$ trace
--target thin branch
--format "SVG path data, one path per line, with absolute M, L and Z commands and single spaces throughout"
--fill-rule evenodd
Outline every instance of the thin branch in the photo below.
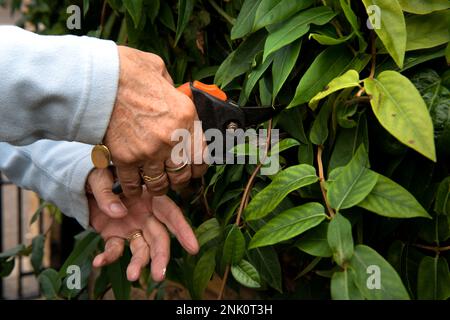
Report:
M 437 246 L 436 247 L 432 246 L 425 245 L 419 244 L 415 244 L 413 245 L 419 248 L 431 251 L 438 253 L 448 251 L 450 251 L 450 246 L 441 247 Z
M 369 77 L 369 78 L 373 79 L 375 75 L 376 63 L 376 39 L 374 34 L 372 31 L 371 36 L 371 52 L 372 58 L 371 71 Z
M 272 125 L 272 120 L 270 120 L 268 126 L 268 131 L 267 135 L 265 152 L 263 157 L 254 170 L 248 181 L 244 191 L 238 211 L 235 223 L 236 226 L 239 227 L 241 220 L 242 214 L 244 210 L 248 203 L 251 190 L 257 175 L 262 166 L 266 159 L 270 148 Z M 225 288 L 229 273 L 230 266 L 228 264 L 227 266 L 222 280 L 221 289 L 218 296 L 218 300 L 221 300 L 223 296 Z
M 214 9 L 225 19 L 232 25 L 235 25 L 236 19 L 231 17 L 213 0 L 209 0 L 209 2 Z
M 321 146 L 318 146 L 317 155 L 317 159 L 319 175 L 319 181 L 322 194 L 325 203 L 329 214 L 329 217 L 333 218 L 335 214 L 334 210 L 333 210 L 328 202 L 327 197 L 327 193 L 325 185 L 325 179 L 322 160 L 323 146 L 319 145 Z
M 370 103 L 371 98 L 367 96 L 363 96 L 365 97 L 358 97 L 345 101 L 344 105 L 352 105 L 358 103 Z

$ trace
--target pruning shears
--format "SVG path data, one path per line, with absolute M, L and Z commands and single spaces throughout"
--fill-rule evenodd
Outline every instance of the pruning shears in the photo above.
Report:
M 210 129 L 219 129 L 225 137 L 230 130 L 245 129 L 252 127 L 269 120 L 279 113 L 283 108 L 253 106 L 240 106 L 236 103 L 228 98 L 225 92 L 221 90 L 218 86 L 213 84 L 210 85 L 197 81 L 185 83 L 176 89 L 187 95 L 193 101 L 204 132 Z M 113 191 L 116 195 L 122 193 L 122 189 L 118 181 L 113 187 Z

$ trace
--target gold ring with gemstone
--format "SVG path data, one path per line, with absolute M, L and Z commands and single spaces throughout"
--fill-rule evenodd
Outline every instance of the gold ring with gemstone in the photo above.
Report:
M 166 167 L 166 171 L 169 172 L 173 173 L 178 172 L 184 169 L 188 164 L 188 160 L 184 160 L 186 161 L 181 165 L 177 167 L 173 168 L 169 167 Z
M 151 177 L 142 173 L 141 174 L 142 179 L 146 182 L 153 182 L 158 180 L 162 178 L 165 174 L 165 172 L 162 172 L 162 173 L 155 177 Z
M 129 237 L 128 235 L 127 239 L 130 243 L 131 241 L 143 236 L 142 232 L 141 230 L 138 230 L 134 231 Z
M 95 167 L 95 168 L 100 169 L 104 169 L 108 167 L 111 163 L 111 154 L 109 150 L 106 146 L 102 144 L 99 144 L 94 146 L 91 152 L 91 160 Z

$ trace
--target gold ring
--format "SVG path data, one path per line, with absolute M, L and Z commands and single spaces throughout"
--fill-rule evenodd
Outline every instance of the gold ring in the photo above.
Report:
M 134 231 L 129 237 L 128 235 L 127 239 L 130 243 L 131 241 L 143 236 L 142 232 L 141 230 L 138 230 Z
M 111 154 L 109 150 L 106 146 L 102 144 L 99 144 L 94 146 L 91 152 L 91 158 L 92 162 L 97 169 L 104 169 L 108 167 L 110 165 L 111 161 Z
M 146 182 L 153 182 L 158 180 L 162 178 L 165 174 L 165 172 L 162 172 L 162 173 L 155 177 L 151 177 L 142 173 L 141 175 L 142 179 Z
M 172 173 L 181 171 L 182 170 L 188 165 L 188 160 L 184 160 L 186 161 L 181 165 L 177 167 L 174 168 L 166 167 L 166 171 L 168 172 L 172 172 Z

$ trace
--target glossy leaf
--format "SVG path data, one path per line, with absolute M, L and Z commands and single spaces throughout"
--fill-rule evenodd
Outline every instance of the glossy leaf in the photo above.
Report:
M 353 237 L 352 234 L 352 228 L 351 224 L 345 217 L 338 213 L 333 218 L 329 224 L 328 229 L 327 236 L 328 244 L 330 248 L 333 253 L 333 258 L 335 262 L 344 268 L 349 260 L 351 259 L 354 251 Z
M 258 81 L 271 64 L 273 60 L 273 56 L 272 56 L 267 59 L 261 64 L 252 71 L 249 75 L 244 86 L 244 93 L 247 98 L 247 100 L 250 96 L 251 92 Z
M 137 29 L 141 20 L 141 18 L 143 10 L 143 0 L 124 0 L 123 3 L 128 12 L 132 18 L 134 25 Z
M 47 299 L 55 299 L 58 297 L 58 293 L 61 287 L 61 280 L 58 275 L 58 272 L 53 269 L 47 269 L 45 270 L 39 274 L 38 280 L 39 282 L 42 295 Z
M 216 218 L 212 218 L 204 222 L 196 229 L 195 234 L 198 240 L 200 246 L 202 246 L 211 240 L 220 236 L 221 232 L 221 228 L 219 223 L 217 219 Z
M 202 255 L 196 265 L 194 270 L 193 279 L 193 299 L 202 299 L 205 290 L 214 272 L 215 268 L 216 262 L 215 263 L 216 248 L 211 248 Z
M 178 16 L 176 33 L 175 40 L 175 45 L 177 44 L 181 37 L 186 27 L 187 27 L 188 23 L 193 11 L 195 3 L 195 0 L 179 0 L 178 3 Z
M 406 19 L 407 35 L 407 40 L 406 51 L 430 48 L 445 44 L 450 41 L 450 10 L 442 12 L 436 12 L 428 15 L 418 16 L 411 16 Z
M 370 16 L 379 21 L 380 26 L 374 26 L 374 30 L 397 65 L 401 68 L 403 65 L 406 48 L 407 34 L 405 21 L 401 7 L 397 1 L 373 0 L 362 0 Z M 368 10 L 372 8 L 378 8 L 380 12 Z M 379 14 L 382 16 L 377 16 Z
M 234 40 L 245 36 L 252 31 L 254 23 L 256 12 L 262 0 L 248 0 L 243 2 L 244 3 L 241 9 L 234 25 L 231 31 L 231 39 Z
M 358 22 L 358 19 L 351 7 L 351 1 L 349 0 L 339 0 L 341 7 L 346 18 L 350 24 L 352 28 L 354 33 L 357 35 L 359 43 L 359 48 L 360 52 L 364 52 L 367 47 L 367 43 L 364 38 L 360 30 L 360 26 Z
M 353 33 L 348 35 L 349 36 L 345 36 L 338 38 L 334 38 L 330 36 L 323 34 L 316 33 L 312 33 L 309 35 L 309 39 L 313 39 L 319 43 L 319 44 L 328 46 L 333 45 L 339 45 L 344 43 L 348 41 L 353 38 L 354 34 Z
M 295 246 L 299 249 L 313 256 L 322 257 L 331 257 L 332 253 L 331 249 L 328 244 L 327 235 L 328 227 L 329 223 L 322 223 L 314 228 L 304 233 L 296 243 Z
M 385 129 L 388 131 L 402 143 L 417 151 L 431 160 L 436 161 L 435 147 L 434 143 L 433 124 L 425 103 L 419 92 L 410 81 L 409 79 L 399 73 L 392 71 L 384 71 L 375 79 L 365 79 L 365 85 L 366 91 L 371 97 L 371 102 L 372 108 L 377 118 Z
M 436 194 L 435 206 L 434 207 L 435 212 L 442 215 L 447 215 L 450 219 L 450 177 L 447 177 L 440 183 Z
M 314 96 L 309 103 L 309 105 L 313 110 L 318 106 L 319 101 L 333 93 L 337 91 L 347 88 L 359 87 L 359 75 L 357 71 L 351 69 L 342 75 L 332 80 L 325 88 L 325 89 Z
M 450 8 L 450 4 L 448 0 L 425 0 L 427 1 L 419 0 L 398 0 L 399 3 L 404 11 L 416 14 L 425 14 L 430 13 L 434 11 L 444 10 Z
M 367 210 L 371 211 L 380 215 L 392 218 L 402 218 L 425 217 L 430 218 L 429 214 L 426 211 L 414 197 L 404 188 L 395 182 L 386 177 L 376 173 L 377 177 L 375 186 L 365 199 L 357 205 Z
M 331 296 L 333 300 L 363 300 L 364 298 L 359 290 L 355 284 L 354 273 L 347 269 L 342 270 L 334 272 L 331 281 Z
M 257 288 L 261 287 L 261 281 L 260 276 L 257 270 L 252 264 L 245 260 L 241 260 L 239 264 L 231 266 L 231 272 L 236 281 L 245 286 L 251 288 Z
M 330 99 L 329 103 L 324 104 L 321 108 L 316 118 L 313 123 L 310 133 L 310 140 L 313 144 L 318 145 L 323 145 L 328 137 L 328 124 L 330 117 L 332 113 L 332 104 Z
M 244 237 L 242 233 L 237 225 L 233 225 L 230 230 L 225 240 L 223 251 L 223 256 L 222 260 L 224 264 L 235 264 L 239 263 L 242 259 L 245 253 L 246 245 Z
M 444 257 L 430 257 L 426 256 L 421 260 L 418 271 L 418 287 L 417 291 L 419 300 L 447 300 L 450 296 L 450 273 L 447 261 Z
M 331 46 L 318 55 L 301 79 L 298 86 L 294 97 L 288 107 L 293 107 L 308 102 L 317 94 L 325 88 L 327 84 L 331 82 L 335 78 L 347 71 L 352 61 L 352 55 L 347 48 L 340 46 Z
M 259 273 L 262 279 L 268 283 L 272 287 L 278 291 L 282 293 L 282 283 L 281 268 L 279 260 L 277 253 L 273 247 L 259 247 L 261 248 L 256 248 L 249 251 L 247 253 L 250 263 L 254 266 Z
M 26 249 L 25 245 L 21 244 L 14 247 L 4 251 L 0 253 L 0 259 L 3 259 L 19 255 L 25 251 Z
M 305 186 L 315 183 L 319 179 L 317 178 L 315 168 L 309 165 L 302 165 L 292 166 L 278 173 L 270 184 L 255 196 L 244 211 L 246 220 L 254 220 L 262 218 L 275 209 L 280 202 L 291 192 Z
M 321 25 L 325 24 L 331 20 L 336 14 L 328 7 L 320 7 L 314 8 L 301 12 L 287 21 L 279 24 L 271 29 L 264 46 L 264 52 L 263 61 L 272 53 L 293 42 L 306 34 L 309 30 L 310 24 Z
M 31 263 L 33 267 L 34 273 L 38 274 L 42 266 L 43 257 L 44 253 L 45 237 L 45 235 L 41 234 L 32 239 L 32 244 Z
M 261 30 L 245 39 L 238 48 L 225 59 L 217 71 L 214 82 L 219 86 L 224 87 L 228 84 L 235 78 L 243 74 L 249 70 L 256 54 L 262 50 L 266 34 L 264 30 Z
M 368 156 L 364 145 L 361 145 L 349 164 L 342 169 L 339 175 L 328 188 L 327 197 L 331 206 L 338 211 L 342 209 L 350 208 L 363 200 L 375 186 L 377 179 L 377 175 L 373 172 L 367 169 L 368 164 Z
M 286 81 L 288 79 L 289 75 L 294 67 L 300 53 L 302 42 L 301 40 L 298 40 L 293 43 L 282 48 L 275 53 L 273 59 L 272 71 L 273 77 L 273 100 L 275 99 Z
M 163 0 L 164 1 L 160 1 L 160 12 L 158 16 L 158 17 L 162 24 L 174 32 L 176 32 L 176 28 L 173 14 L 171 9 L 167 2 Z
M 274 24 L 285 20 L 294 14 L 309 7 L 313 4 L 314 0 L 304 0 L 300 1 L 284 0 L 263 0 L 259 6 L 256 12 L 256 17 L 254 22 L 253 31 L 258 30 L 268 25 Z
M 354 254 L 349 266 L 354 273 L 355 277 L 355 284 L 366 299 L 373 300 L 410 300 L 408 293 L 403 284 L 401 279 L 393 267 L 380 255 L 376 251 L 369 247 L 364 245 L 357 245 L 355 248 Z
M 292 238 L 320 224 L 326 217 L 325 210 L 321 204 L 312 202 L 300 206 L 289 209 L 279 214 L 269 221 L 260 229 L 256 233 L 253 237 L 249 245 L 249 248 L 255 248 L 275 244 Z
M 106 271 L 113 290 L 114 296 L 116 300 L 129 300 L 131 291 L 131 283 L 128 281 L 126 272 L 128 263 L 129 263 L 131 256 L 130 251 L 126 250 L 125 254 L 118 260 L 111 264 L 106 267 Z

